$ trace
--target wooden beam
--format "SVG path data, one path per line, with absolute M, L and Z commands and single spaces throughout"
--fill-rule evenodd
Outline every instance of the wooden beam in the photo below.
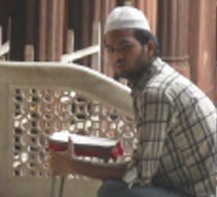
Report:
M 95 46 L 88 47 L 77 51 L 71 54 L 64 54 L 61 59 L 62 64 L 63 63 L 67 63 L 72 62 L 74 61 L 85 57 L 99 52 L 99 47 L 100 49 L 99 45 L 95 45 Z

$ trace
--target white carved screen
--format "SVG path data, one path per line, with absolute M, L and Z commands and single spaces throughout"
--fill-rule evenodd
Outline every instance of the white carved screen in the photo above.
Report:
M 13 144 L 12 161 L 12 175 L 19 177 L 48 177 L 48 149 L 47 151 L 48 143 L 47 138 L 51 132 L 56 131 L 67 130 L 72 133 L 78 133 L 83 135 L 116 138 L 120 139 L 124 147 L 125 152 L 122 160 L 130 156 L 133 147 L 135 143 L 135 131 L 133 123 L 128 117 L 121 115 L 113 108 L 106 107 L 96 99 L 92 99 L 85 95 L 85 93 L 67 89 L 59 89 L 54 87 L 46 89 L 39 87 L 28 87 L 16 86 L 11 88 L 11 94 L 13 108 L 12 115 L 13 128 L 12 139 Z
M 133 116 L 131 104 L 130 90 L 126 86 L 122 85 L 107 77 L 97 72 L 81 66 L 56 63 L 28 63 L 2 62 L 0 65 L 0 134 L 0 160 L 2 165 L 0 165 L 0 196 L 16 197 L 27 196 L 48 196 L 50 181 L 48 174 L 48 151 L 47 147 L 48 143 L 47 138 L 52 131 L 61 130 L 68 130 L 72 133 L 76 133 L 104 137 L 114 137 L 120 139 L 125 149 L 124 157 L 120 158 L 118 162 L 129 157 L 135 144 L 136 136 L 136 132 L 133 123 Z M 98 183 L 84 179 L 78 176 L 69 176 L 74 180 L 72 187 L 70 182 L 66 188 L 66 192 L 70 192 L 74 191 L 74 197 L 82 196 L 86 194 L 94 196 Z M 96 162 L 102 162 L 94 157 L 92 160 Z

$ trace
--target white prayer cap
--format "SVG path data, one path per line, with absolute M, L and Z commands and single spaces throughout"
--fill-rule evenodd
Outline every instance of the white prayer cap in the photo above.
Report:
M 133 7 L 129 6 L 121 6 L 113 9 L 109 15 L 105 25 L 105 29 L 104 33 L 106 34 L 106 33 L 114 30 L 118 30 L 130 28 L 134 28 L 141 29 L 149 31 L 151 31 L 150 28 L 148 21 L 145 15 L 139 10 Z

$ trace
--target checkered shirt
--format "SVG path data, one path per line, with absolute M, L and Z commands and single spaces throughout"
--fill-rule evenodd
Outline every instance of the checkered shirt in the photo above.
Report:
M 138 143 L 131 160 L 123 180 L 130 184 L 151 185 L 168 187 L 177 191 L 183 192 L 189 196 L 206 197 L 211 196 L 215 196 L 217 174 L 216 173 L 216 162 L 215 164 L 217 145 L 216 141 L 217 135 L 217 117 L 216 108 L 203 92 L 196 87 L 192 82 L 181 75 L 159 58 L 156 58 L 149 68 L 138 81 L 133 83 L 132 90 L 133 104 L 136 122 Z

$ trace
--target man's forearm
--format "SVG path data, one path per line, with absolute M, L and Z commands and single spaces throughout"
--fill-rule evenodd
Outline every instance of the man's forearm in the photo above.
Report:
M 118 164 L 112 163 L 114 164 L 108 163 L 95 163 L 87 161 L 76 159 L 73 161 L 72 162 L 71 169 L 71 173 L 73 173 L 82 175 L 93 178 L 103 180 L 109 178 L 122 178 L 125 172 L 127 167 L 127 163 L 116 163 Z

